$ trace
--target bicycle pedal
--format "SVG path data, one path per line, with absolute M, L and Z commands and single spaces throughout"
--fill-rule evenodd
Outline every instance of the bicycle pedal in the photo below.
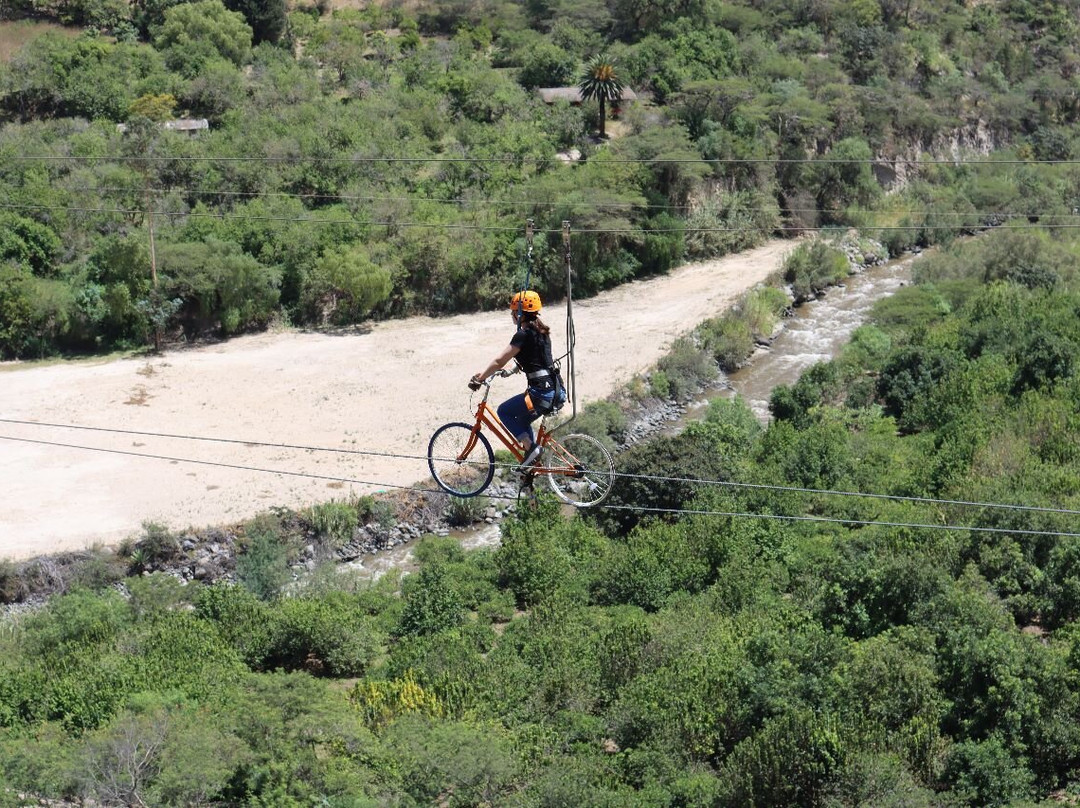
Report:
M 534 479 L 534 474 L 521 475 L 517 495 L 519 500 L 524 497 L 535 503 L 537 496 L 533 485 Z

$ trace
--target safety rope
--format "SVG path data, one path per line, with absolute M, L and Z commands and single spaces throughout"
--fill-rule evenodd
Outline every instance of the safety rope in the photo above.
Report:
M 567 372 L 564 382 L 566 395 L 572 405 L 572 410 L 570 418 L 556 426 L 552 431 L 563 430 L 577 418 L 577 406 L 576 385 L 574 361 L 574 350 L 576 337 L 573 320 L 572 266 L 570 240 L 570 223 L 567 219 L 562 224 L 562 229 L 564 252 L 564 262 L 566 270 L 566 304 L 567 310 L 566 339 L 567 351 L 559 361 L 566 359 Z

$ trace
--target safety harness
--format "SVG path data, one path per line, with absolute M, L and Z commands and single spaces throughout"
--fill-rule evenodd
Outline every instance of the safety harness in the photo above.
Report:
M 563 382 L 563 377 L 559 370 L 558 361 L 551 358 L 551 339 L 522 326 L 517 326 L 530 337 L 532 355 L 530 359 L 534 360 L 534 365 L 542 363 L 547 366 L 527 371 L 521 361 L 515 358 L 518 367 L 524 371 L 530 387 L 542 392 L 555 391 L 550 408 L 538 407 L 538 402 L 532 401 L 532 396 L 526 393 L 526 402 L 530 410 L 546 415 L 558 411 L 566 402 L 566 387 Z M 520 323 L 525 312 L 524 306 L 525 296 L 532 273 L 532 235 L 535 231 L 532 227 L 532 219 L 527 219 L 525 225 L 525 282 L 522 286 L 522 291 L 517 297 L 517 318 Z

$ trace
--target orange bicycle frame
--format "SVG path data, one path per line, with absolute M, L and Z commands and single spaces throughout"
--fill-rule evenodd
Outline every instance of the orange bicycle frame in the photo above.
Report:
M 485 396 L 478 405 L 476 413 L 476 420 L 471 432 L 470 438 L 457 458 L 459 462 L 465 461 L 475 447 L 476 437 L 484 426 L 510 451 L 519 462 L 524 459 L 525 451 L 516 438 L 510 434 L 505 426 L 492 411 L 488 404 Z M 537 431 L 536 444 L 553 448 L 560 457 L 567 465 L 563 467 L 537 467 L 533 471 L 538 474 L 552 474 L 572 476 L 579 472 L 575 467 L 578 461 L 551 437 L 551 433 L 542 423 Z

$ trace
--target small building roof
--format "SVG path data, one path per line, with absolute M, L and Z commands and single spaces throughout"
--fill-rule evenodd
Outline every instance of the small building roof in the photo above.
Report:
M 209 124 L 207 119 L 175 119 L 160 123 L 162 128 L 176 131 L 187 132 L 195 132 L 201 130 L 209 130 Z M 123 133 L 127 131 L 127 124 L 121 123 L 117 125 L 117 130 Z
M 165 129 L 183 131 L 204 130 L 209 128 L 208 119 L 175 119 L 167 121 L 162 124 Z
M 572 104 L 580 104 L 582 101 L 581 91 L 577 86 L 565 87 L 539 88 L 537 91 L 544 102 L 549 104 L 554 103 L 558 100 L 565 100 Z M 620 100 L 625 102 L 636 101 L 637 99 L 636 93 L 628 87 L 623 86 Z

